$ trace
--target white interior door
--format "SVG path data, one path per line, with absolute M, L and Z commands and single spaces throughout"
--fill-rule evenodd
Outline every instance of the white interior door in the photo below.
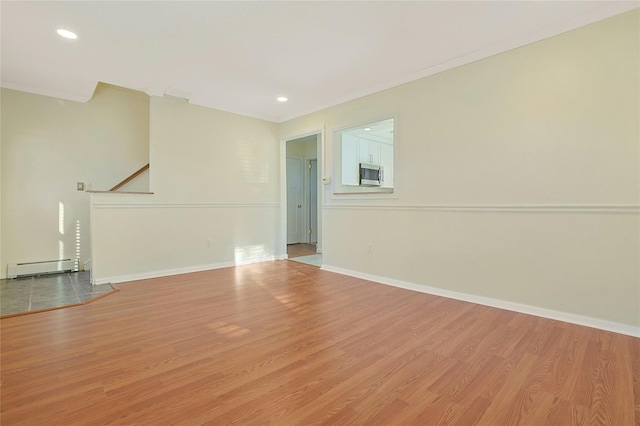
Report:
M 309 239 L 309 243 L 318 243 L 318 198 L 317 185 L 318 181 L 317 160 L 314 159 L 309 161 L 310 168 L 308 166 L 309 174 Z
M 304 235 L 303 224 L 303 162 L 302 158 L 290 157 L 286 157 L 287 193 L 287 244 L 294 244 L 303 242 Z

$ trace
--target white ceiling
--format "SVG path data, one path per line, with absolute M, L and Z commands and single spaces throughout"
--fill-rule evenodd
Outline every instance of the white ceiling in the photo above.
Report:
M 98 81 L 159 95 L 165 94 L 187 98 L 191 103 L 279 122 L 378 91 L 516 47 L 638 7 L 638 1 L 530 1 L 488 2 L 483 1 L 375 2 L 199 2 L 173 1 L 110 2 L 88 1 L 58 2 L 2 1 L 0 5 L 1 29 L 1 86 L 80 102 L 90 99 Z M 78 33 L 78 40 L 66 40 L 55 34 L 57 28 L 65 28 Z M 278 103 L 274 98 L 287 95 L 289 103 Z

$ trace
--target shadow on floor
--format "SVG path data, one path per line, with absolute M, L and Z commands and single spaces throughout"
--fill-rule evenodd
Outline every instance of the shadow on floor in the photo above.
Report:
M 90 272 L 85 272 L 69 273 L 12 279 L 0 279 L 0 313 L 2 317 L 31 312 L 54 309 L 66 306 L 81 304 L 103 296 L 116 290 L 110 284 L 90 285 Z

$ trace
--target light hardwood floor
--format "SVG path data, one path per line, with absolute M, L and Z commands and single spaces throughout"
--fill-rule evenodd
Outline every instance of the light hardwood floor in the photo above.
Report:
M 1 320 L 1 425 L 164 424 L 333 424 L 426 425 L 591 424 L 632 425 L 640 423 L 640 339 L 386 286 L 325 271 L 296 262 L 278 261 L 122 284 L 118 292 L 86 305 Z

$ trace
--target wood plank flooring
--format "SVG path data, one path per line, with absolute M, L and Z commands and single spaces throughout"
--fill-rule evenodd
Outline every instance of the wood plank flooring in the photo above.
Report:
M 302 424 L 433 425 L 589 424 L 640 425 L 640 339 L 386 286 L 325 271 L 296 262 L 276 261 L 252 265 L 121 284 L 119 292 L 87 305 L 1 320 L 1 425 L 164 424 L 259 424 L 292 425 Z

